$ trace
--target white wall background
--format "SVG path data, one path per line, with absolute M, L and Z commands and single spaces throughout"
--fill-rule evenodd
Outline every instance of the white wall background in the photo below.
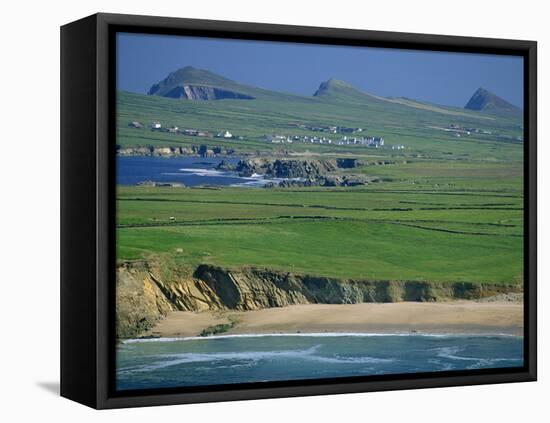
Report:
M 465 0 L 449 2 L 439 0 L 391 1 L 318 0 L 309 2 L 296 0 L 259 1 L 233 0 L 170 1 L 164 0 L 75 1 L 67 2 L 12 0 L 2 4 L 0 87 L 2 125 L 0 152 L 1 191 L 0 218 L 0 340 L 0 419 L 6 422 L 42 420 L 107 421 L 126 422 L 179 420 L 209 422 L 337 422 L 356 421 L 489 422 L 548 421 L 549 366 L 544 353 L 548 352 L 549 337 L 542 333 L 549 328 L 548 278 L 549 228 L 545 218 L 549 210 L 550 169 L 545 164 L 550 156 L 548 117 L 549 112 L 550 38 L 548 15 L 543 1 L 493 1 Z M 59 26 L 98 11 L 319 26 L 537 40 L 539 44 L 539 332 L 540 377 L 537 383 L 469 387 L 196 405 L 96 412 L 57 396 L 59 338 Z

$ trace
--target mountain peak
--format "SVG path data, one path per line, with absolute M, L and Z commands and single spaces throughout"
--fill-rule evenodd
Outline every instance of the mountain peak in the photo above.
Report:
M 207 70 L 196 68 L 192 66 L 186 66 L 172 72 L 163 80 L 153 85 L 150 89 L 147 94 L 179 99 L 198 100 L 241 99 L 254 99 L 255 97 L 242 90 L 247 91 L 246 87 L 241 86 L 235 82 Z
M 191 82 L 208 80 L 223 81 L 229 81 L 229 80 L 208 70 L 198 68 L 188 65 L 169 74 L 169 76 L 182 80 L 182 82 Z
M 331 78 L 326 81 L 322 82 L 317 90 L 314 94 L 314 97 L 322 98 L 332 100 L 360 103 L 366 104 L 385 100 L 381 98 L 360 90 L 349 83 L 345 81 L 334 78 Z
M 326 82 L 325 80 L 325 84 L 332 85 L 342 85 L 351 86 L 350 84 L 342 80 L 337 79 L 332 77 L 333 78 L 329 78 Z
M 344 81 L 335 78 L 331 78 L 326 81 L 322 82 L 317 90 L 314 94 L 314 96 L 318 96 L 322 95 L 327 94 L 327 92 L 333 89 L 347 88 L 348 89 L 356 89 L 352 85 Z
M 163 80 L 158 83 L 153 85 L 147 95 L 159 95 L 164 96 L 171 90 L 176 87 L 182 87 L 186 85 L 218 85 L 232 82 L 231 81 L 207 70 L 196 68 L 192 66 L 186 66 L 184 67 L 172 72 Z
M 485 111 L 495 113 L 515 113 L 513 114 L 521 113 L 521 109 L 482 87 L 480 87 L 475 92 L 464 107 L 466 109 L 477 111 Z

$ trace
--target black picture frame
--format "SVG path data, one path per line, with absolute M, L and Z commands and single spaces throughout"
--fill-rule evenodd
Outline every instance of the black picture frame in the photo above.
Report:
M 61 396 L 98 409 L 344 393 L 532 381 L 537 378 L 536 191 L 537 83 L 537 43 L 532 41 L 524 41 L 297 26 L 109 14 L 99 13 L 61 27 Z M 117 32 L 132 32 L 326 44 L 513 55 L 524 56 L 524 158 L 525 208 L 524 367 L 518 368 L 443 372 L 247 384 L 116 392 L 113 385 L 115 344 L 114 322 L 115 274 L 114 202 L 115 130 L 114 121 L 115 99 L 115 62 L 114 37 Z

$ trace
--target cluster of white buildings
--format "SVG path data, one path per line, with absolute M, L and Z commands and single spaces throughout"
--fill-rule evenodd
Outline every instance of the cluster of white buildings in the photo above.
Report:
M 363 128 L 357 128 L 338 126 L 324 126 L 306 125 L 298 124 L 297 127 L 309 130 L 315 132 L 326 132 L 336 134 L 343 134 L 347 133 L 347 134 L 359 132 L 363 132 Z
M 354 137 L 344 137 L 338 141 L 338 145 L 361 145 L 378 148 L 385 145 L 384 139 L 381 137 L 364 137 L 360 138 Z
M 269 135 L 265 137 L 266 142 L 277 143 L 286 143 L 290 144 L 294 142 L 298 142 L 316 144 L 352 145 L 360 145 L 378 148 L 384 146 L 384 139 L 381 137 L 351 137 L 345 136 L 337 140 L 322 136 L 309 136 L 305 135 L 301 136 L 295 135 L 294 136 L 288 135 Z
M 329 137 L 321 135 L 291 135 L 276 134 L 265 136 L 265 141 L 275 144 L 291 144 L 296 142 L 314 144 L 345 145 L 358 145 L 376 148 L 380 148 L 385 146 L 384 138 L 371 136 L 350 136 L 346 135 L 338 139 L 333 139 Z M 147 126 L 153 131 L 175 133 L 189 136 L 208 137 L 213 137 L 227 139 L 243 140 L 243 137 L 234 134 L 227 130 L 222 131 L 213 135 L 207 131 L 203 131 L 194 129 L 181 129 L 176 126 L 164 127 L 160 121 L 153 121 Z M 317 132 L 331 132 L 335 133 L 348 132 L 363 132 L 363 128 L 357 128 L 331 127 L 310 127 Z M 145 126 L 137 121 L 133 121 L 128 124 L 129 127 L 140 129 Z M 406 148 L 402 145 L 393 145 L 389 146 L 393 150 L 400 150 Z

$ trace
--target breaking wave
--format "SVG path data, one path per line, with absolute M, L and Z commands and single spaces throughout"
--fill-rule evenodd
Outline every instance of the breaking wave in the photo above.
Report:
M 280 361 L 290 359 L 298 359 L 335 364 L 360 364 L 387 363 L 395 360 L 391 358 L 379 358 L 366 356 L 354 357 L 348 357 L 339 355 L 329 356 L 324 356 L 317 353 L 322 345 L 316 345 L 309 348 L 301 350 L 265 351 L 229 352 L 203 353 L 186 353 L 157 355 L 150 358 L 159 359 L 151 364 L 127 367 L 118 370 L 118 374 L 123 374 L 141 372 L 148 372 L 183 364 L 196 363 L 217 363 L 227 361 L 234 363 L 228 366 L 223 366 L 223 368 L 228 368 L 250 366 L 255 364 L 263 360 L 276 360 Z

